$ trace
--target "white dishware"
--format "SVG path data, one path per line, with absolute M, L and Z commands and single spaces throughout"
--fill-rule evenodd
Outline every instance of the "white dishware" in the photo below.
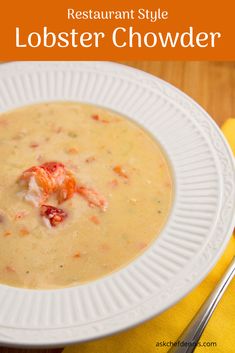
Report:
M 64 346 L 70 344 L 103 337 L 134 326 L 160 313 L 176 303 L 200 283 L 213 267 L 223 252 L 231 234 L 234 225 L 235 195 L 235 171 L 233 158 L 229 148 L 221 132 L 214 122 L 200 106 L 179 90 L 165 82 L 144 72 L 125 66 L 108 62 L 17 62 L 0 65 L 0 113 L 25 105 L 60 100 L 86 102 L 111 109 L 130 118 L 141 125 L 153 135 L 165 151 L 171 165 L 174 178 L 174 197 L 173 206 L 167 224 L 151 246 L 139 257 L 124 268 L 98 280 L 78 286 L 55 290 L 29 290 L 0 285 L 0 345 L 34 347 Z

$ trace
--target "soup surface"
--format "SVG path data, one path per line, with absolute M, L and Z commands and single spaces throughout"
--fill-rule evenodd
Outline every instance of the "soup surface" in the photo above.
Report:
M 0 283 L 20 287 L 49 289 L 69 286 L 82 283 L 99 278 L 125 265 L 146 249 L 159 233 L 167 218 L 172 200 L 172 179 L 166 159 L 158 145 L 147 132 L 129 120 L 109 110 L 85 104 L 59 102 L 55 103 L 32 105 L 0 115 L 0 162 L 1 166 L 0 181 Z

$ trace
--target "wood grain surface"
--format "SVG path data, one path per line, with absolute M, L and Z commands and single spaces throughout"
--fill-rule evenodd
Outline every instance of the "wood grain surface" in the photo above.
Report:
M 183 91 L 197 101 L 213 118 L 220 126 L 228 117 L 235 117 L 235 62 L 206 62 L 172 61 L 156 62 L 158 61 L 124 61 L 126 65 L 132 66 L 157 76 L 167 81 Z
M 197 101 L 213 118 L 220 126 L 228 117 L 235 117 L 235 62 L 195 62 L 173 61 L 160 62 L 156 61 L 126 61 L 121 63 L 143 70 L 159 77 L 165 80 L 179 88 Z M 33 352 L 38 353 L 60 353 L 62 349 L 33 350 L 27 349 L 15 349 L 0 347 L 0 353 L 29 353 Z

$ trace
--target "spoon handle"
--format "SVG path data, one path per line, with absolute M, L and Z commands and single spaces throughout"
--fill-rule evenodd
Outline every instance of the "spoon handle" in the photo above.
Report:
M 190 353 L 194 352 L 195 348 L 210 318 L 221 298 L 230 282 L 233 278 L 235 274 L 235 258 L 234 256 L 226 271 L 221 279 L 213 291 L 208 297 L 202 305 L 192 320 L 183 332 L 181 336 L 177 340 L 178 344 L 170 349 L 167 353 Z M 179 346 L 181 342 L 182 346 Z

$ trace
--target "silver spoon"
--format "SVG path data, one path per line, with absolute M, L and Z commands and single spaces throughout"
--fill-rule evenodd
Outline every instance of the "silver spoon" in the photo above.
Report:
M 233 278 L 235 274 L 235 258 L 234 256 L 226 271 L 221 279 L 213 291 L 202 305 L 192 320 L 183 332 L 181 336 L 175 342 L 184 342 L 183 346 L 177 345 L 172 347 L 167 353 L 192 353 L 195 349 L 204 330 L 211 316 L 220 300 L 226 289 L 229 284 Z

